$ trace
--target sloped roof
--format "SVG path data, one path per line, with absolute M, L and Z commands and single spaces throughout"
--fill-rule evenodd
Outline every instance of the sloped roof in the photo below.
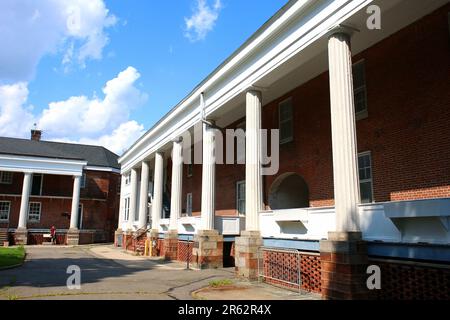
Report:
M 74 160 L 82 160 L 86 161 L 88 166 L 107 167 L 109 168 L 120 169 L 120 165 L 118 163 L 119 156 L 105 148 L 100 146 L 85 145 L 44 141 L 38 141 L 14 138 L 0 137 L 0 154 L 50 158 Z

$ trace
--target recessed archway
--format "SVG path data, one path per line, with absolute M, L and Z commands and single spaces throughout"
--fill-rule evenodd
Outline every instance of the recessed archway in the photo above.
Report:
M 272 210 L 276 210 L 300 208 L 307 208 L 310 206 L 309 199 L 309 189 L 307 184 L 301 176 L 295 173 L 285 173 L 276 179 L 271 186 L 269 194 L 269 205 Z

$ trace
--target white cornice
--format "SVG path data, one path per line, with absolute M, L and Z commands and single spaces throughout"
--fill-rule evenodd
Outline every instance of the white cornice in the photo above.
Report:
M 22 172 L 27 173 L 36 173 L 58 175 L 62 175 L 81 176 L 83 171 L 83 167 L 87 165 L 87 161 L 63 159 L 47 158 L 22 156 L 8 155 L 1 154 L 0 157 L 0 171 Z

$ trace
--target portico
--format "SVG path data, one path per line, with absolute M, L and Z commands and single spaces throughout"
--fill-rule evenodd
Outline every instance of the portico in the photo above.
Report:
M 5 155 L 0 155 L 0 172 L 22 173 L 23 177 L 18 224 L 14 231 L 15 241 L 16 244 L 27 244 L 28 232 L 28 219 L 33 175 L 48 175 L 69 176 L 73 178 L 73 190 L 70 217 L 70 229 L 67 235 L 67 243 L 71 245 L 76 245 L 79 241 L 79 232 L 78 227 L 80 196 L 80 183 L 83 172 L 83 168 L 87 165 L 87 161 L 64 159 L 58 159 Z
M 418 1 L 374 1 L 382 7 L 385 27 L 375 33 L 366 28 L 367 14 L 364 9 L 371 1 L 347 1 L 340 6 L 333 2 L 319 1 L 312 5 L 307 1 L 292 1 L 178 105 L 131 147 L 120 159 L 123 174 L 131 174 L 131 190 L 137 189 L 137 179 L 133 179 L 133 172 L 149 159 L 155 159 L 154 186 L 152 206 L 151 239 L 163 242 L 164 255 L 169 259 L 178 259 L 187 241 L 194 242 L 193 257 L 198 268 L 220 267 L 224 259 L 225 246 L 231 245 L 237 275 L 252 280 L 261 276 L 258 266 L 271 259 L 261 255 L 261 246 L 293 247 L 312 261 L 320 261 L 318 271 L 322 296 L 331 299 L 353 299 L 366 297 L 363 278 L 368 261 L 367 241 L 393 239 L 401 243 L 406 226 L 424 233 L 409 214 L 390 213 L 391 206 L 404 208 L 391 198 L 385 203 L 376 203 L 373 181 L 372 152 L 379 151 L 384 144 L 377 141 L 388 131 L 373 129 L 384 121 L 364 127 L 364 138 L 375 131 L 370 143 L 358 137 L 358 122 L 369 117 L 367 105 L 368 96 L 364 65 L 366 51 L 422 17 L 425 11 L 430 12 L 443 4 L 434 0 L 432 7 L 425 7 Z M 218 163 L 214 152 L 222 148 L 216 135 L 228 129 L 241 129 L 245 131 L 245 152 L 236 152 L 229 158 L 245 157 L 245 165 Z M 196 126 L 201 128 L 202 163 L 193 168 L 179 162 L 190 150 L 186 149 L 181 138 L 194 131 Z M 274 161 L 267 163 L 266 150 L 271 144 L 279 146 L 280 170 L 270 175 L 264 174 Z M 279 139 L 272 137 L 268 146 L 266 138 L 262 134 L 264 130 L 280 129 Z M 128 214 L 134 215 L 137 198 L 131 195 Z M 447 242 L 448 228 L 440 238 L 432 241 Z M 384 54 L 377 52 L 371 58 L 375 60 Z M 443 186 L 440 198 L 447 197 Z M 427 198 L 427 206 L 436 200 Z M 294 202 L 296 194 L 303 199 Z M 405 224 L 398 219 L 411 219 Z M 357 143 L 362 140 L 364 149 Z

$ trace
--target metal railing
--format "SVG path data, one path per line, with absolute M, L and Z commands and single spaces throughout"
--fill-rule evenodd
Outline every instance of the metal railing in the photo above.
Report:
M 258 278 L 260 282 L 264 280 L 273 280 L 271 281 L 265 281 L 271 284 L 276 284 L 280 282 L 284 284 L 289 285 L 295 288 L 298 287 L 299 294 L 302 294 L 301 256 L 301 252 L 295 249 L 274 248 L 266 247 L 261 247 L 258 251 Z M 272 260 L 278 256 L 277 255 L 281 256 L 280 259 Z

